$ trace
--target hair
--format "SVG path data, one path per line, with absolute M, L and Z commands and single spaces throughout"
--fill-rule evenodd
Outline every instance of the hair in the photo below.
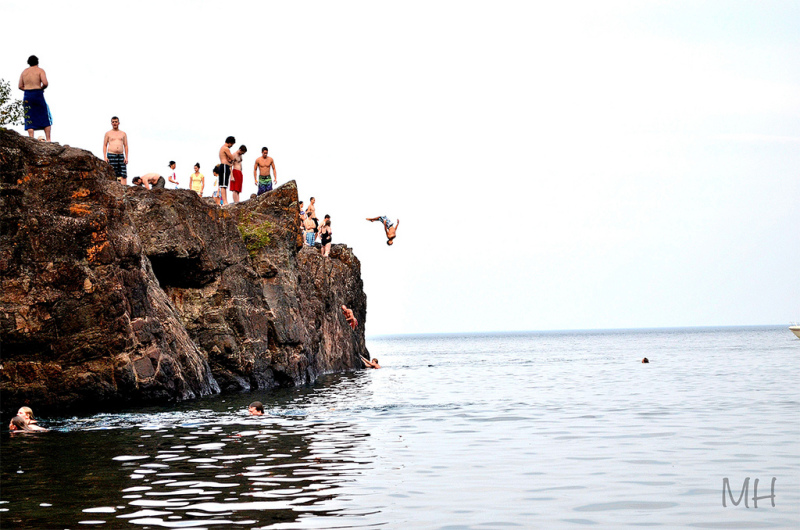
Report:
M 39 64 L 38 56 L 32 55 L 28 58 L 27 62 L 29 66 L 35 66 Z
M 242 151 L 242 153 L 246 153 L 247 151 L 247 147 L 245 145 L 241 145 L 238 149 Z
M 330 215 L 328 214 L 326 214 L 324 218 L 325 219 L 330 219 Z
M 303 205 L 304 203 L 303 201 L 299 201 L 298 203 L 299 205 Z
M 372 361 L 373 362 L 377 364 L 379 364 L 379 363 L 377 358 L 373 358 Z
M 11 420 L 10 424 L 17 428 L 15 429 L 24 430 L 30 430 L 30 429 L 23 419 L 19 416 L 14 416 Z
M 389 238 L 387 241 L 387 245 L 391 246 L 393 243 L 393 238 Z
M 323 226 L 327 226 L 329 227 L 331 226 L 331 222 L 330 218 L 326 218 L 324 222 Z
M 228 136 L 225 142 L 225 143 L 229 143 L 234 144 L 235 142 L 235 137 L 231 136 Z
M 198 168 L 199 169 L 201 167 L 199 162 L 194 165 L 194 166 Z
M 114 120 L 118 120 L 119 122 L 119 118 L 116 116 L 112 116 L 111 118 L 112 122 Z
M 176 164 L 176 162 L 174 161 L 170 161 L 168 165 L 170 166 L 174 164 Z
M 221 174 L 220 173 L 220 165 L 216 165 L 213 169 L 213 173 L 217 175 Z
M 262 402 L 256 401 L 250 404 L 248 408 L 254 408 L 258 411 L 263 413 L 264 411 Z
M 33 413 L 31 408 L 26 406 L 22 406 L 19 410 L 21 410 L 28 415 L 29 418 L 32 419 L 34 418 Z
M 138 180 L 138 182 L 142 182 L 142 178 L 140 176 L 136 176 L 132 179 L 132 183 L 136 184 Z
M 262 147 L 261 149 L 262 153 L 263 151 L 267 151 L 268 153 L 268 148 L 266 147 Z

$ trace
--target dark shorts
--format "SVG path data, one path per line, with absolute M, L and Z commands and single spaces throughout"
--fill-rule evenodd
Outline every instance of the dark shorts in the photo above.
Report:
M 224 164 L 220 164 L 219 169 L 220 173 L 219 178 L 219 182 L 218 186 L 222 188 L 228 188 L 230 185 L 230 181 L 232 170 L 232 166 Z
M 165 177 L 160 176 L 156 183 L 152 185 L 152 189 L 160 188 L 164 190 L 166 182 L 164 178 Z
M 266 183 L 263 183 L 259 182 L 257 195 L 260 195 L 269 191 L 272 191 L 273 187 L 272 186 L 272 182 L 271 180 Z
M 114 170 L 117 177 L 120 178 L 127 179 L 127 174 L 125 161 L 125 155 L 121 154 L 107 153 L 108 162 Z

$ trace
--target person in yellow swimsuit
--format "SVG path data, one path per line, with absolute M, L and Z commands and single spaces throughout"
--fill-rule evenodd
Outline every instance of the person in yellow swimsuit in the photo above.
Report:
M 202 196 L 204 188 L 204 175 L 200 171 L 200 164 L 196 163 L 194 166 L 194 173 L 190 175 L 190 189 L 195 192 Z

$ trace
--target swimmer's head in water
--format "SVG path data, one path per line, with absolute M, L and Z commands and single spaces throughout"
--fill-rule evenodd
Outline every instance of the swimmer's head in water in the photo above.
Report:
M 33 415 L 31 407 L 23 406 L 18 411 L 17 415 L 23 418 L 24 419 L 31 420 L 33 419 Z
M 10 430 L 26 430 L 28 429 L 27 425 L 23 419 L 19 416 L 14 416 L 11 421 L 9 427 Z
M 249 413 L 252 415 L 261 415 L 264 413 L 263 404 L 260 402 L 256 401 L 256 402 L 251 403 L 248 408 Z
M 379 364 L 378 360 L 377 358 L 373 358 L 372 361 L 373 363 L 378 364 Z
M 648 358 L 644 357 L 646 358 L 643 358 L 642 363 L 649 363 L 649 362 Z

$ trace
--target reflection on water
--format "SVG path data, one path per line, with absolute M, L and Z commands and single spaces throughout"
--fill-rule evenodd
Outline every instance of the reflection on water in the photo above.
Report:
M 53 433 L 34 435 L 25 434 L 3 439 L 1 527 L 41 528 L 101 525 L 112 527 L 128 524 L 159 528 L 207 528 L 231 526 L 285 528 L 360 526 L 355 519 L 374 511 L 351 501 L 347 486 L 374 461 L 374 450 L 369 443 L 369 434 L 338 418 L 337 407 L 354 408 L 364 397 L 363 374 L 328 378 L 312 389 L 279 392 L 265 403 L 265 417 L 246 416 L 246 408 L 252 396 L 194 402 L 201 410 L 151 411 L 123 414 L 105 414 L 50 423 Z

